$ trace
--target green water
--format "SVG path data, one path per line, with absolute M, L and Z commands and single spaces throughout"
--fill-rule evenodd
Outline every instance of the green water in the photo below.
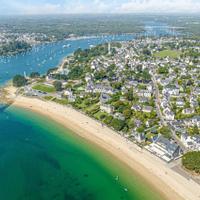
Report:
M 0 200 L 120 200 L 125 199 L 130 200 L 161 200 L 161 197 L 135 174 L 131 173 L 128 168 L 124 166 L 115 159 L 97 147 L 78 137 L 68 130 L 46 118 L 19 108 L 10 107 L 9 109 L 0 112 Z M 116 180 L 116 176 L 119 176 L 119 180 Z M 126 187 L 128 191 L 124 191 Z

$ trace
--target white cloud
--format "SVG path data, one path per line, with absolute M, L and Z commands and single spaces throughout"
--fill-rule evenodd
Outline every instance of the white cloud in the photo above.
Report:
M 149 13 L 147 12 L 156 13 L 174 13 L 178 12 L 185 13 L 200 13 L 200 0 L 64 0 L 66 1 L 55 0 L 56 3 L 41 3 L 44 2 L 48 2 L 48 0 L 44 1 L 35 0 L 35 3 L 31 3 L 33 0 L 27 1 L 30 3 L 23 3 L 24 0 L 0 0 L 2 5 L 0 8 L 0 12 L 7 12 L 8 14 L 12 13 L 21 14 L 57 14 L 80 13 L 137 13 L 142 12 Z
M 20 7 L 20 13 L 27 14 L 60 14 L 58 13 L 62 12 L 62 6 L 59 4 L 45 4 L 41 5 L 25 5 Z
M 168 12 L 170 13 L 183 12 L 187 13 L 198 12 L 200 13 L 200 1 L 188 0 L 131 0 L 127 2 L 120 5 L 118 9 L 119 12 L 155 12 L 164 13 Z

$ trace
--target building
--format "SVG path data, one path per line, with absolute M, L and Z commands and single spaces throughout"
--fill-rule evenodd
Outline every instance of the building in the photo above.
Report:
M 137 92 L 137 94 L 140 98 L 141 97 L 151 98 L 152 94 L 152 93 L 147 90 L 141 90 Z
M 194 113 L 195 112 L 194 109 L 188 108 L 184 109 L 183 108 L 182 114 L 189 115 Z
M 152 106 L 143 106 L 142 111 L 148 113 L 152 112 L 153 108 Z
M 187 135 L 189 134 L 184 133 L 182 134 L 181 135 L 181 140 L 182 142 L 188 150 L 195 151 L 200 151 L 200 137 L 199 135 L 191 136 Z
M 184 100 L 179 98 L 178 100 L 177 98 L 176 105 L 178 107 L 184 107 L 185 103 L 185 101 Z
M 109 114 L 113 113 L 114 109 L 113 106 L 106 104 L 101 104 L 100 107 L 101 111 L 103 111 Z
M 105 93 L 101 93 L 100 98 L 100 103 L 103 104 L 109 101 L 111 97 L 107 94 Z
M 131 108 L 132 110 L 137 111 L 141 111 L 141 106 L 139 105 L 133 105 Z
M 118 112 L 114 114 L 114 118 L 118 119 L 119 120 L 123 120 L 121 121 L 125 120 L 125 118 L 123 114 Z
M 163 114 L 165 115 L 165 119 L 170 121 L 174 120 L 175 116 L 173 112 L 167 107 L 167 108 L 163 110 Z
M 131 136 L 133 136 L 135 140 L 139 143 L 145 142 L 145 134 L 143 133 L 138 133 L 137 131 L 133 130 Z
M 151 144 L 145 147 L 146 149 L 163 160 L 167 162 L 169 162 L 175 159 L 180 156 L 181 152 L 180 146 L 174 142 L 169 140 L 168 139 L 163 137 L 162 135 L 158 135 L 157 139 Z

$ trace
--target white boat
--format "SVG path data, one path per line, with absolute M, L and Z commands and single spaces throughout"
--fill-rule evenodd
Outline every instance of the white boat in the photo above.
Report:
M 68 48 L 72 46 L 69 44 L 65 45 L 63 45 L 63 48 Z

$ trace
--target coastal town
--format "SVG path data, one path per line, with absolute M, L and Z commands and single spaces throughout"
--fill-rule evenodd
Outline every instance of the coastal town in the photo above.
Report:
M 0 8 L 0 200 L 200 200 L 200 0 L 41 0 L 2 0 Z
M 11 32 L 8 30 L 3 29 L 2 31 L 0 28 L 0 56 L 17 55 L 15 54 L 25 52 L 29 50 L 35 45 L 41 44 L 42 43 L 53 42 L 55 41 L 55 37 L 50 37 L 43 33 L 23 33 Z
M 97 120 L 104 126 L 110 127 L 128 140 L 137 144 L 161 159 L 168 163 L 181 157 L 186 153 L 192 151 L 200 151 L 200 72 L 200 40 L 176 38 L 163 37 L 159 38 L 141 38 L 128 42 L 107 43 L 102 45 L 94 46 L 85 50 L 79 49 L 72 55 L 67 57 L 60 66 L 49 70 L 46 75 L 41 75 L 36 72 L 27 76 L 25 72 L 23 77 L 14 77 L 13 82 L 15 86 L 23 86 L 18 89 L 18 94 L 22 94 L 29 97 L 36 97 L 45 101 L 52 101 L 63 105 L 70 106 L 81 112 Z M 25 80 L 20 82 L 20 78 Z

